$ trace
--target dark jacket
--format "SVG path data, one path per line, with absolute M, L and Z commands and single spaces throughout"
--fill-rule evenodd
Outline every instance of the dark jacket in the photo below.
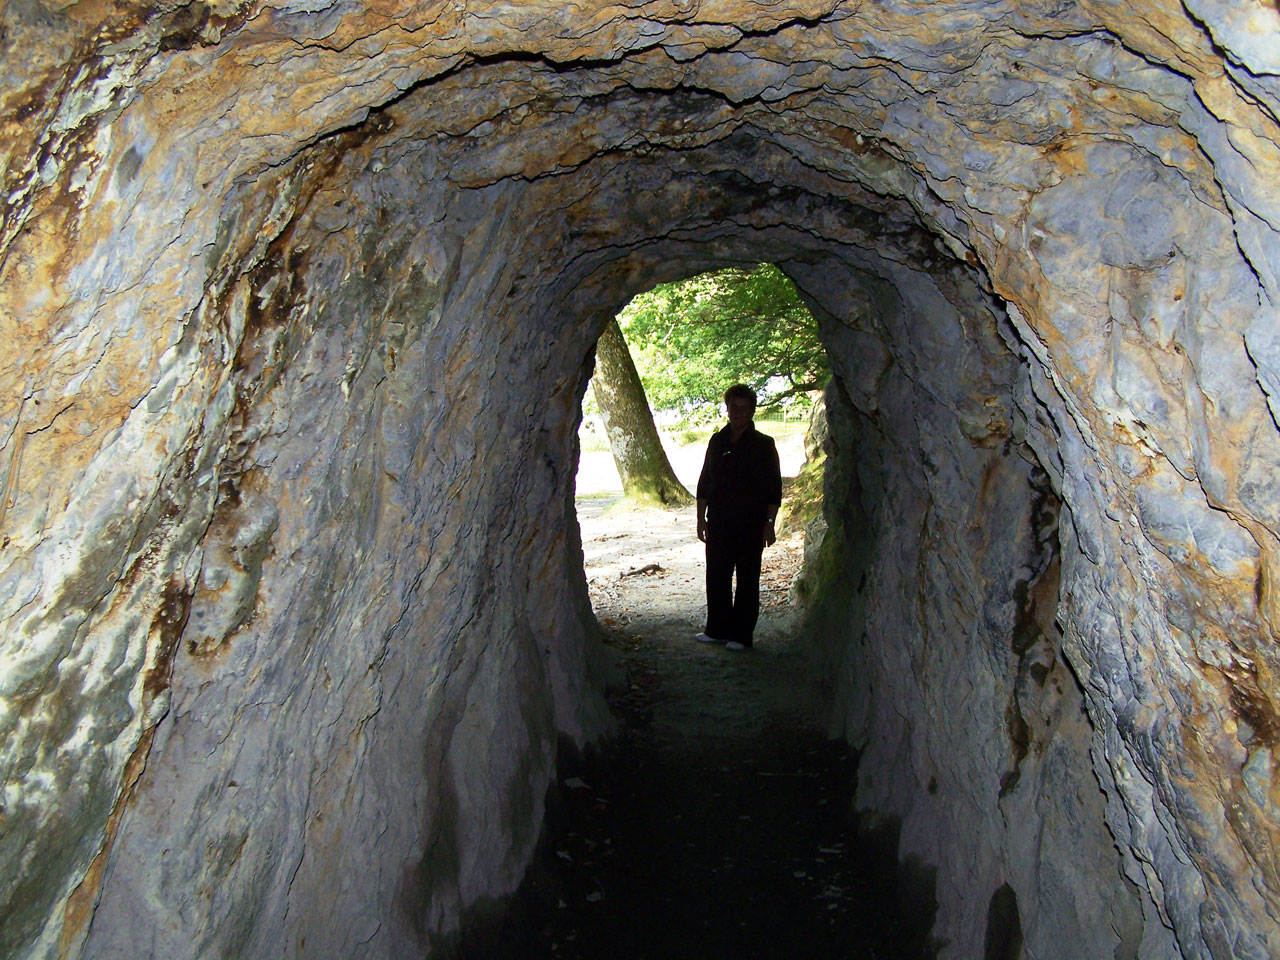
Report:
M 696 493 L 697 498 L 708 502 L 707 521 L 709 529 L 734 527 L 758 531 L 766 517 L 766 507 L 781 505 L 782 489 L 779 461 L 775 444 L 772 438 L 755 430 L 752 424 L 735 444 L 731 439 L 730 426 L 725 426 L 710 438 Z

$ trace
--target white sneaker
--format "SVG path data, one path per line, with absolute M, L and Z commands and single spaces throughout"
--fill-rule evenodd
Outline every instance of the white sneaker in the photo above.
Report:
M 735 641 L 730 641 L 725 644 L 725 650 L 736 651 L 743 651 L 747 649 L 746 646 L 739 642 Z
M 695 638 L 698 642 L 705 643 L 721 643 L 722 641 L 710 636 L 704 632 L 696 634 Z

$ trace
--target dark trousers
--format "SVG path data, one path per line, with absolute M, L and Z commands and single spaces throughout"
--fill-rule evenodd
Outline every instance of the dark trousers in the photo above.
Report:
M 752 646 L 752 635 L 759 616 L 759 587 L 763 546 L 761 525 L 750 530 L 709 531 L 706 546 L 706 585 L 708 610 L 705 632 L 708 636 L 725 641 L 736 641 L 748 647 Z M 736 592 L 732 581 L 735 573 L 737 578 Z

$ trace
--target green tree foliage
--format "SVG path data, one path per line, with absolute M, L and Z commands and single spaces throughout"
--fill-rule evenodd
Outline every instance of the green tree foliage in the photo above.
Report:
M 725 386 L 739 381 L 755 388 L 764 407 L 824 385 L 829 374 L 825 351 L 819 339 L 815 321 L 789 279 L 772 264 L 760 264 L 750 270 L 730 268 L 663 285 L 634 298 L 618 317 L 654 408 L 687 410 L 704 405 L 718 406 Z

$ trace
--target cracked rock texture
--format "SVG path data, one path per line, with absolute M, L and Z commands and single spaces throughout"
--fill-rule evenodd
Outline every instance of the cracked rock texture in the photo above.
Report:
M 576 418 L 595 336 L 619 305 L 654 283 L 729 264 L 774 260 L 795 280 L 819 317 L 833 364 L 827 522 L 809 628 L 827 650 L 842 695 L 832 727 L 863 750 L 859 804 L 868 821 L 898 831 L 902 861 L 930 880 L 940 957 L 971 958 L 1020 934 L 1028 958 L 1280 956 L 1280 786 L 1276 780 L 1280 543 L 1280 10 L 1272 0 L 906 2 L 679 0 L 638 3 L 74 3 L 22 0 L 0 12 L 0 381 L 0 957 L 402 957 L 444 952 L 462 924 L 516 888 L 535 844 L 558 745 L 592 743 L 610 728 L 572 508 Z

